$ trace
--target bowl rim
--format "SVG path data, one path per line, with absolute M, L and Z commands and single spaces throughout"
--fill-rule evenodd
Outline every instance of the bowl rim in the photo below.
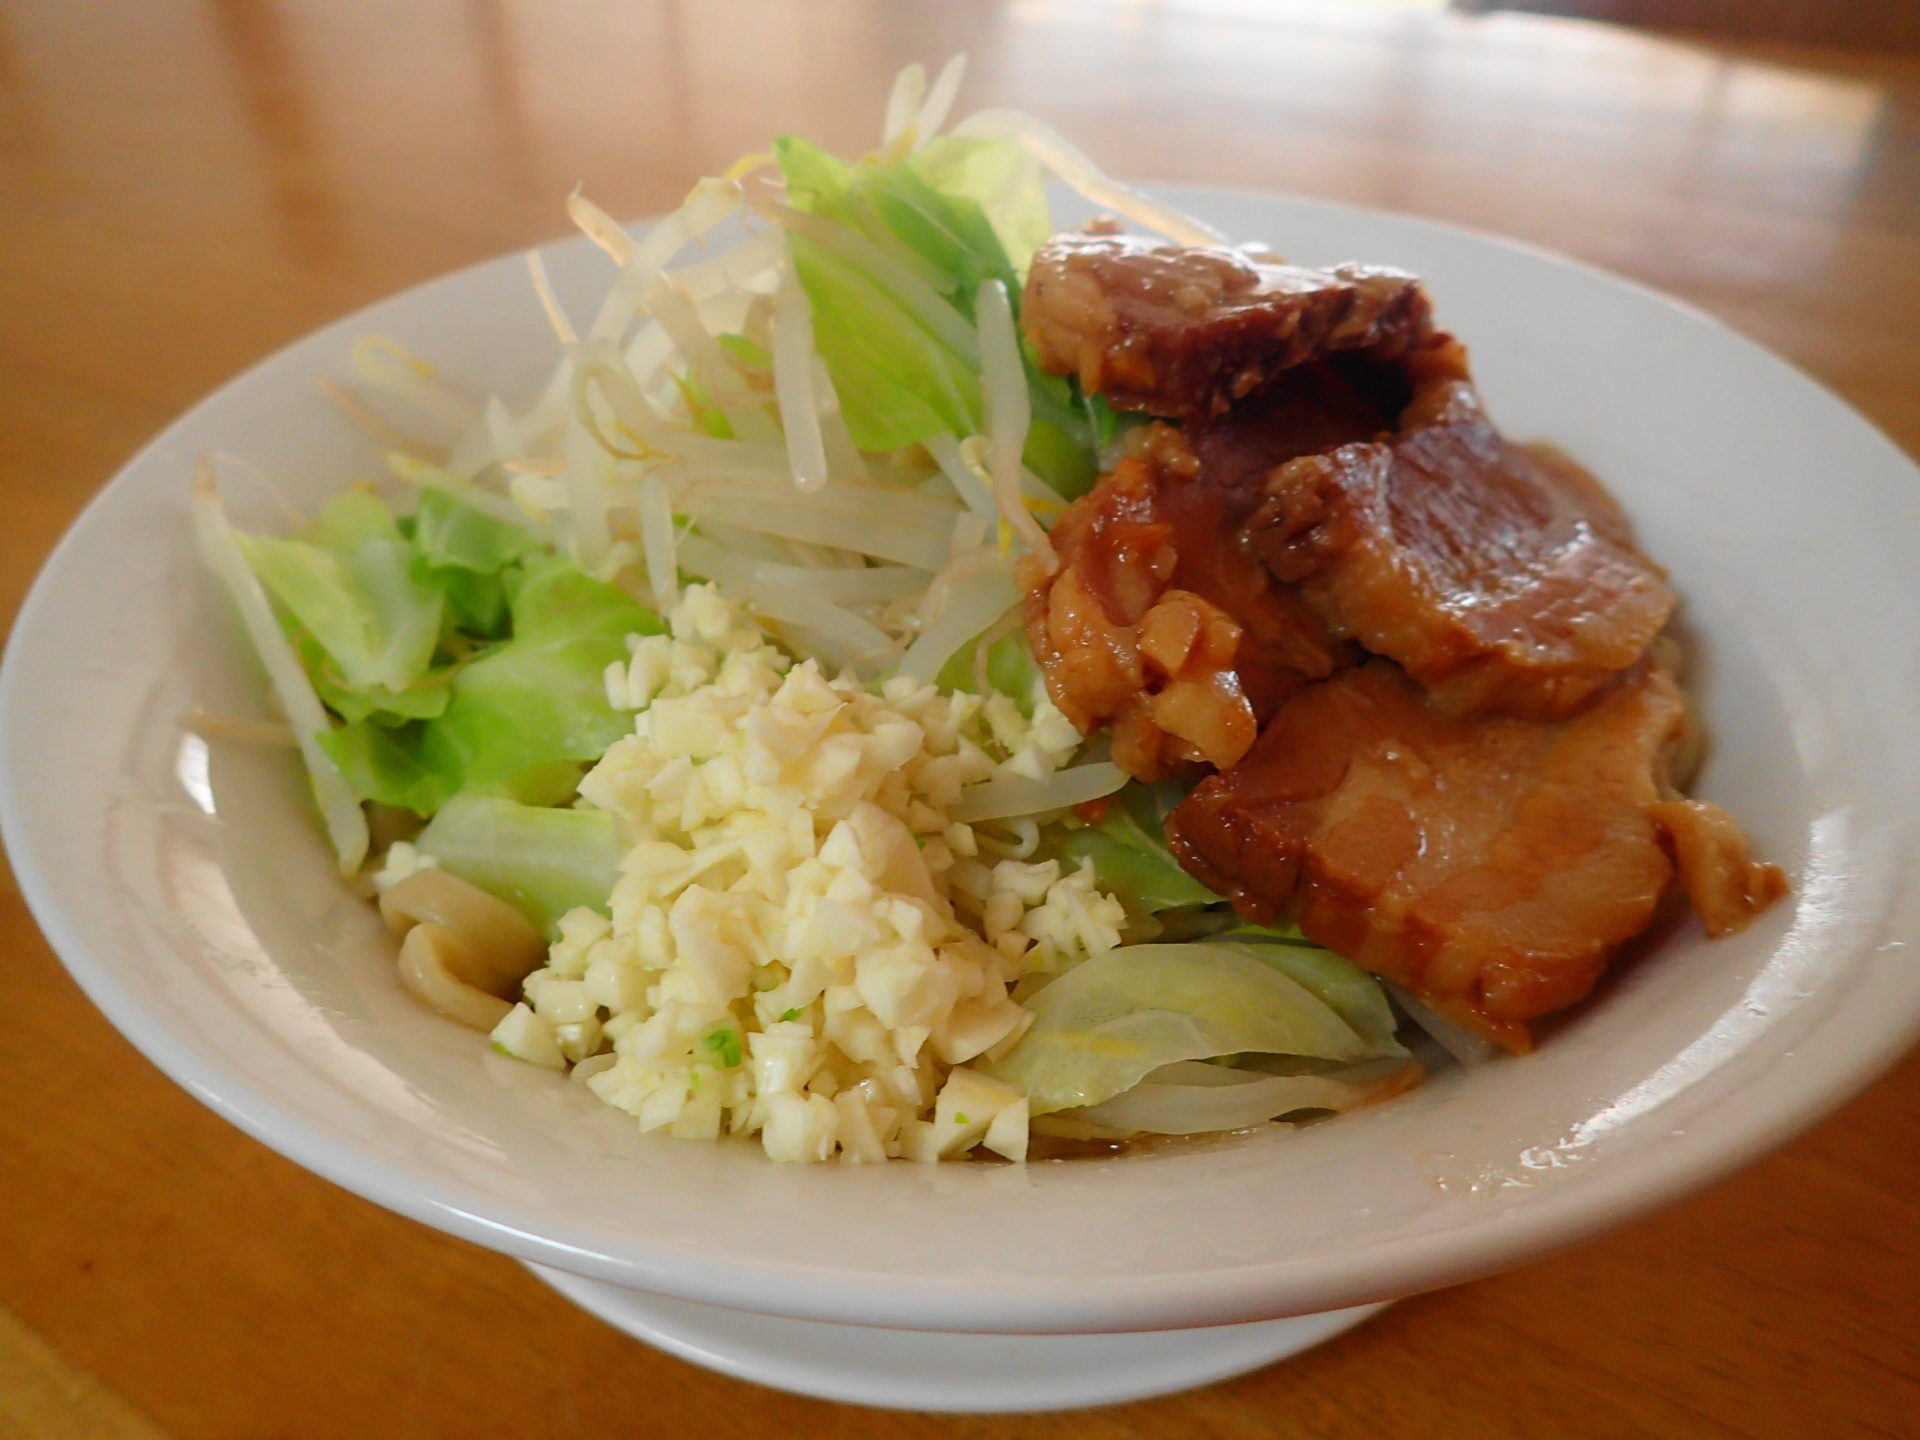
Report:
M 906 1276 L 732 1258 L 703 1249 L 646 1243 L 604 1248 L 523 1206 L 491 1197 L 477 1205 L 464 1185 L 367 1156 L 171 1034 L 116 981 L 114 961 L 91 951 L 59 904 L 31 840 L 34 828 L 5 759 L 15 753 L 25 705 L 17 656 L 38 629 L 57 575 L 87 543 L 89 531 L 151 458 L 230 389 L 254 380 L 300 347 L 355 333 L 374 312 L 417 292 L 520 260 L 521 250 L 446 271 L 386 295 L 298 336 L 220 384 L 145 443 L 85 505 L 49 554 L 16 615 L 0 665 L 0 828 L 23 899 L 58 957 L 93 1004 L 162 1072 L 225 1120 L 314 1173 L 391 1210 L 491 1249 L 611 1283 L 764 1313 L 907 1329 L 1079 1333 L 1225 1324 L 1333 1309 L 1417 1293 L 1511 1268 L 1625 1222 L 1724 1177 L 1787 1141 L 1858 1094 L 1920 1039 L 1920 1008 L 1899 1018 L 1820 1073 L 1817 1084 L 1781 1091 L 1771 1105 L 1745 1108 L 1719 1127 L 1699 1127 L 1627 1168 L 1594 1167 L 1581 1180 L 1465 1230 L 1399 1236 L 1330 1259 L 1240 1264 L 1183 1272 L 1178 1295 L 1163 1276 L 1016 1277 Z M 1277 201 L 1437 230 L 1538 258 L 1633 291 L 1760 354 L 1833 402 L 1920 479 L 1912 460 L 1845 398 L 1704 310 L 1639 282 L 1552 250 L 1467 226 L 1292 194 L 1190 185 L 1154 185 L 1151 192 L 1178 201 Z M 589 243 L 578 237 L 533 247 L 542 252 Z

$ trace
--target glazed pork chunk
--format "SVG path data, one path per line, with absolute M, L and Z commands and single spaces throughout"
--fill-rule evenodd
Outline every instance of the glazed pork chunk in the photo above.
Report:
M 1675 600 L 1660 571 L 1639 551 L 1620 507 L 1595 480 L 1570 462 L 1514 444 L 1492 426 L 1467 373 L 1463 350 L 1443 337 L 1406 361 L 1412 397 L 1389 434 L 1284 461 L 1263 477 L 1264 501 L 1251 518 L 1245 537 L 1281 579 L 1295 586 L 1332 631 L 1402 664 L 1442 710 L 1549 718 L 1565 716 L 1641 656 L 1670 617 Z
M 1255 553 L 1312 608 L 1329 633 L 1401 662 L 1447 709 L 1551 718 L 1567 713 L 1641 655 L 1669 618 L 1675 599 L 1609 495 L 1579 468 L 1508 441 L 1486 417 L 1458 343 L 1434 329 L 1420 282 L 1400 273 L 1345 266 L 1324 272 L 1252 263 L 1231 252 L 1144 244 L 1119 238 L 1066 236 L 1042 248 L 1030 276 L 1023 319 L 1044 365 L 1070 373 L 1120 407 L 1183 420 L 1205 490 L 1224 497 L 1216 509 L 1240 529 L 1214 536 L 1214 552 Z
M 1058 235 L 1036 254 L 1029 273 L 1021 318 L 1044 368 L 1078 377 L 1085 393 L 1104 395 L 1113 406 L 1169 419 L 1210 421 L 1284 371 L 1336 352 L 1364 350 L 1388 356 L 1402 352 L 1429 330 L 1429 305 L 1418 279 L 1402 271 L 1353 265 L 1322 271 L 1255 262 L 1234 251 L 1150 244 L 1127 236 Z
M 1256 921 L 1291 915 L 1308 937 L 1409 988 L 1441 1013 L 1513 1051 L 1530 1049 L 1529 1021 L 1583 999 L 1617 949 L 1648 926 L 1675 872 L 1713 934 L 1739 927 L 1786 889 L 1779 869 L 1752 863 L 1739 828 L 1716 806 L 1680 798 L 1667 784 L 1667 762 L 1688 726 L 1685 700 L 1667 672 L 1648 662 L 1617 678 L 1577 714 L 1554 722 L 1443 715 L 1397 665 L 1379 659 L 1298 691 L 1284 704 L 1240 765 L 1202 781 L 1169 818 L 1168 839 L 1185 866 Z
M 1069 507 L 1050 534 L 1062 567 L 1050 576 L 1029 560 L 1022 567 L 1028 636 L 1056 704 L 1084 733 L 1110 727 L 1115 761 L 1138 779 L 1159 779 L 1190 766 L 1231 767 L 1253 744 L 1259 725 L 1293 689 L 1358 658 L 1354 646 L 1336 640 L 1299 594 L 1280 583 L 1252 552 L 1230 541 L 1260 499 L 1258 492 L 1214 483 L 1183 433 L 1162 424 L 1136 431 L 1129 452 L 1091 492 Z
M 1609 494 L 1573 462 L 1508 441 L 1486 417 L 1459 344 L 1434 328 L 1420 283 L 1402 273 L 1340 266 L 1326 273 L 1254 263 L 1235 253 L 1066 236 L 1044 246 L 1031 271 L 1022 320 L 1042 362 L 1120 407 L 1159 417 L 1052 530 L 1057 567 L 1024 563 L 1028 632 L 1056 702 L 1084 731 L 1110 727 L 1115 760 L 1139 778 L 1211 771 L 1171 816 L 1168 837 L 1184 866 L 1255 921 L 1292 917 L 1312 939 L 1404 985 L 1440 1012 L 1515 1051 L 1531 1046 L 1531 1021 L 1581 1000 L 1619 949 L 1648 926 L 1676 877 L 1711 934 L 1737 929 L 1786 890 L 1780 870 L 1753 862 L 1737 824 L 1718 807 L 1681 798 L 1668 776 L 1690 731 L 1685 698 L 1652 649 L 1676 601 Z
M 1280 583 L 1242 532 L 1267 498 L 1261 484 L 1284 461 L 1371 439 L 1392 425 L 1408 398 L 1402 357 L 1427 331 L 1428 311 L 1417 281 L 1396 271 L 1312 271 L 1251 264 L 1227 252 L 1154 248 L 1122 239 L 1063 236 L 1043 247 L 1031 271 L 1023 318 L 1047 365 L 1076 370 L 1112 398 L 1190 420 L 1184 431 L 1160 423 L 1135 432 L 1115 467 L 1050 532 L 1061 567 L 1051 574 L 1030 563 L 1023 572 L 1028 632 L 1056 703 L 1084 730 L 1111 727 L 1116 761 L 1139 778 L 1156 779 L 1185 768 L 1231 766 L 1251 745 L 1259 726 L 1292 689 L 1360 658 L 1294 587 Z M 1226 399 L 1262 382 L 1273 382 L 1254 400 L 1226 409 Z

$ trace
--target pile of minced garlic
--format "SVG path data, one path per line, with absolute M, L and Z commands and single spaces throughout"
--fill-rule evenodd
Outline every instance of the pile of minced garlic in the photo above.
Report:
M 691 1139 L 755 1133 L 774 1160 L 942 1160 L 983 1146 L 1017 1162 L 1027 1155 L 1028 1109 L 1024 1096 L 968 1065 L 1004 1054 L 1031 1021 L 1008 991 L 1023 974 L 1051 972 L 1119 942 L 1123 907 L 1096 887 L 1090 865 L 1063 875 L 1057 862 L 1026 863 L 1018 828 L 952 820 L 965 786 L 1017 775 L 1042 779 L 1071 758 L 1083 739 L 1059 710 L 1037 697 L 1030 718 L 1008 697 L 954 693 L 896 678 L 878 693 L 785 657 L 753 622 L 707 586 L 689 587 L 670 616 L 670 635 L 633 638 L 631 659 L 608 670 L 609 698 L 636 713 L 633 734 L 615 743 L 580 785 L 583 802 L 615 813 L 630 844 L 608 915 L 582 908 L 565 915 L 546 964 L 527 978 L 523 1000 L 493 1032 L 496 1046 L 519 1058 L 564 1069 L 648 1129 Z

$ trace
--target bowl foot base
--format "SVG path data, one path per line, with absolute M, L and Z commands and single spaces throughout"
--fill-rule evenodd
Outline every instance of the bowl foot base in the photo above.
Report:
M 1025 1412 L 1109 1404 L 1187 1389 L 1235 1376 L 1306 1350 L 1360 1323 L 1385 1307 L 1382 1303 L 1292 1318 L 1196 1329 L 1101 1335 L 952 1334 L 864 1327 L 768 1316 L 633 1290 L 528 1263 L 535 1276 L 610 1325 L 682 1359 L 749 1381 L 810 1396 L 858 1404 L 924 1411 Z

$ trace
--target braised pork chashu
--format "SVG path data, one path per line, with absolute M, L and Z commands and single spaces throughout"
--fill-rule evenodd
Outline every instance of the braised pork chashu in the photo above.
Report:
M 1245 537 L 1278 577 L 1296 586 L 1331 630 L 1399 663 L 1448 712 L 1551 719 L 1570 714 L 1615 676 L 1635 664 L 1671 616 L 1676 601 L 1660 570 L 1641 553 L 1618 503 L 1584 471 L 1514 443 L 1493 427 L 1471 382 L 1461 346 L 1444 338 L 1406 357 L 1411 397 L 1392 429 L 1364 442 L 1343 444 L 1281 463 L 1260 480 L 1264 499 L 1249 520 Z
M 1446 715 L 1397 665 L 1378 659 L 1296 692 L 1238 765 L 1203 780 L 1169 818 L 1169 840 L 1184 865 L 1257 921 L 1292 916 L 1308 937 L 1411 989 L 1443 1014 L 1514 1050 L 1528 1048 L 1528 1022 L 1581 1000 L 1617 949 L 1647 927 L 1677 870 L 1709 928 L 1723 928 L 1780 894 L 1780 871 L 1752 863 L 1737 829 L 1719 808 L 1676 796 L 1668 782 L 1668 762 L 1688 724 L 1685 700 L 1668 672 L 1650 661 L 1615 679 L 1576 713 L 1556 721 Z
M 1064 235 L 1041 249 L 1031 271 L 1021 318 L 1040 361 L 1118 407 L 1157 418 L 1053 529 L 1057 567 L 1024 566 L 1028 633 L 1057 704 L 1085 730 L 1111 727 L 1115 760 L 1141 779 L 1183 773 L 1200 781 L 1168 826 L 1186 868 L 1257 922 L 1292 917 L 1311 938 L 1404 985 L 1439 1010 L 1514 1051 L 1530 1047 L 1530 1021 L 1583 999 L 1618 949 L 1647 927 L 1676 876 L 1713 934 L 1739 928 L 1786 889 L 1778 869 L 1754 863 L 1732 817 L 1675 791 L 1669 764 L 1689 726 L 1685 696 L 1650 651 L 1676 601 L 1605 488 L 1575 464 L 1506 439 L 1486 416 L 1457 341 L 1435 328 L 1424 287 L 1406 273 L 1349 265 L 1322 272 L 1253 262 L 1233 252 Z
M 1358 648 L 1335 638 L 1299 592 L 1281 582 L 1249 548 L 1220 540 L 1238 533 L 1260 501 L 1259 491 L 1220 483 L 1180 430 L 1157 423 L 1134 433 L 1127 453 L 1093 491 L 1069 507 L 1050 534 L 1062 567 L 1050 577 L 1029 560 L 1023 567 L 1029 637 L 1058 706 L 1085 732 L 1110 727 L 1116 762 L 1139 779 L 1159 779 L 1197 764 L 1227 769 L 1251 748 L 1261 724 L 1294 689 L 1360 659 Z
M 1124 236 L 1061 235 L 1038 251 L 1028 273 L 1023 321 L 1043 367 L 1078 377 L 1085 392 L 1101 394 L 1117 407 L 1170 419 L 1208 420 L 1302 361 L 1360 349 L 1395 355 L 1429 331 L 1427 296 L 1416 278 L 1400 270 L 1351 265 L 1324 272 L 1255 262 L 1234 251 L 1147 244 Z

